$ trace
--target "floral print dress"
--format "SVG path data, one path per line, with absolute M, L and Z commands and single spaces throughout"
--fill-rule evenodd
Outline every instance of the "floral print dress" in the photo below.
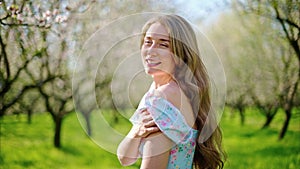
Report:
M 186 122 L 183 116 L 179 110 L 175 106 L 165 99 L 154 94 L 153 90 L 149 90 L 149 92 L 145 94 L 141 101 L 137 110 L 129 120 L 134 124 L 140 123 L 140 115 L 139 117 L 141 111 L 146 108 L 153 118 L 156 124 L 163 133 L 164 134 L 176 144 L 171 148 L 169 158 L 168 165 L 167 169 L 191 169 L 192 167 L 193 159 L 198 132 L 198 131 L 190 127 Z M 140 146 L 140 153 L 142 153 L 143 145 L 143 140 Z

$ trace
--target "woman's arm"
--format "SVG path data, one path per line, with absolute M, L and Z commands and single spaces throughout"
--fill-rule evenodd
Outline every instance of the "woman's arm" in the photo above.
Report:
M 149 135 L 145 140 L 145 144 L 144 144 L 142 161 L 140 169 L 166 169 L 168 164 L 170 150 L 174 144 L 170 139 L 160 132 Z
M 142 116 L 141 117 L 141 123 L 133 126 L 130 131 L 127 135 L 119 145 L 117 152 L 118 158 L 121 164 L 125 166 L 131 165 L 132 164 L 136 162 L 136 161 L 139 156 L 139 148 L 141 141 L 142 138 L 146 138 L 150 134 L 158 132 L 159 130 L 150 114 L 145 110 L 141 112 Z
M 132 164 L 136 162 L 136 161 L 139 156 L 139 148 L 141 140 L 141 138 L 139 137 L 135 137 L 134 134 L 134 129 L 132 128 L 130 132 L 128 134 L 122 141 L 119 145 L 118 148 L 117 152 L 118 158 L 120 162 L 123 166 L 127 166 Z

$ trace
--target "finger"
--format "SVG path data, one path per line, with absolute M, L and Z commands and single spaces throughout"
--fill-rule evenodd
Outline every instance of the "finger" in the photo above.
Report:
M 143 116 L 141 121 L 144 123 L 148 123 L 148 122 L 153 120 L 152 116 L 148 115 L 149 116 Z
M 147 109 L 148 108 L 145 108 L 141 110 L 141 113 L 147 115 L 149 115 L 150 114 Z
M 154 120 L 150 120 L 152 121 L 148 121 L 144 126 L 148 128 L 152 127 L 157 126 Z
M 148 127 L 150 128 L 146 128 L 146 129 L 148 133 L 152 133 L 160 131 L 158 127 Z

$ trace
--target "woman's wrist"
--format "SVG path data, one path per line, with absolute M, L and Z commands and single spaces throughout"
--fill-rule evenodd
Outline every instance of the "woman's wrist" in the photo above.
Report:
M 139 131 L 139 126 L 135 125 L 133 125 L 133 126 L 127 135 L 127 137 L 135 139 L 141 139 L 141 138 L 138 133 Z

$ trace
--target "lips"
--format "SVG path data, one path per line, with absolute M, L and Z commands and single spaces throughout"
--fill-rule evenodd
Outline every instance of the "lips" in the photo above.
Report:
M 147 67 L 153 67 L 157 66 L 161 64 L 161 62 L 157 62 L 149 60 L 146 59 L 146 63 Z

